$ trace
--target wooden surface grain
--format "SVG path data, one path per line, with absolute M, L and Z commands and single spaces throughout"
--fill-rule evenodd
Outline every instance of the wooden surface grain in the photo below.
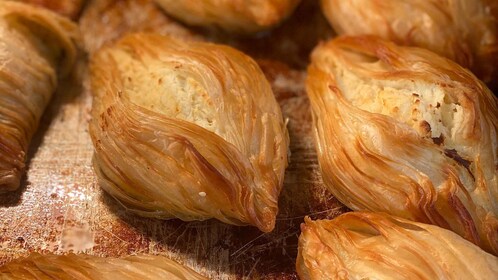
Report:
M 26 255 L 33 251 L 54 253 L 81 252 L 101 256 L 122 256 L 141 253 L 166 255 L 212 279 L 297 279 L 295 272 L 295 259 L 297 252 L 297 238 L 300 232 L 299 227 L 306 215 L 316 218 L 332 218 L 347 210 L 323 186 L 320 175 L 312 137 L 310 108 L 304 89 L 305 74 L 303 70 L 293 70 L 284 64 L 273 60 L 259 60 L 258 62 L 270 81 L 288 124 L 291 142 L 290 164 L 286 172 L 284 187 L 279 202 L 279 212 L 275 230 L 270 233 L 263 233 L 252 227 L 239 227 L 224 224 L 215 220 L 200 222 L 164 221 L 139 217 L 129 213 L 111 197 L 103 192 L 97 184 L 91 164 L 93 149 L 88 132 L 88 123 L 91 104 L 91 93 L 83 89 L 86 61 L 83 57 L 72 78 L 62 82 L 44 117 L 31 146 L 27 174 L 20 190 L 0 197 L 0 265 L 16 257 Z M 289 64 L 298 65 L 305 60 L 295 63 L 300 54 L 294 53 L 290 58 Z M 254 52 L 265 54 L 261 49 Z M 147 1 L 138 1 L 148 5 Z

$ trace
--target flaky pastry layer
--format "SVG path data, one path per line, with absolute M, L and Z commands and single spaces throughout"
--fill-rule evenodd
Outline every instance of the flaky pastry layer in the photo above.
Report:
M 498 253 L 498 179 L 497 175 L 498 157 L 497 127 L 498 121 L 497 100 L 487 87 L 468 71 L 451 61 L 426 50 L 401 46 L 373 37 L 340 37 L 317 47 L 312 55 L 312 63 L 308 69 L 307 90 L 312 106 L 318 155 L 324 181 L 328 187 L 339 200 L 352 209 L 385 212 L 411 220 L 434 224 L 452 230 L 490 252 Z
M 412 280 L 447 279 L 490 280 L 495 279 L 498 272 L 498 258 L 485 252 L 478 247 L 452 232 L 436 226 L 418 223 L 380 213 L 351 212 L 342 215 L 332 220 L 317 220 L 305 219 L 305 223 L 301 225 L 301 234 L 299 238 L 299 249 L 296 267 L 301 280 L 360 279 L 408 279 Z
M 80 254 L 80 255 L 71 254 L 67 255 L 42 255 L 37 253 L 33 253 L 28 257 L 15 260 L 1 267 L 0 268 L 0 278 L 7 280 L 21 279 L 26 280 L 34 279 L 41 280 L 55 279 L 64 280 L 76 279 L 87 280 L 113 280 L 118 279 L 122 280 L 143 279 L 193 280 L 206 280 L 207 278 L 184 266 L 163 256 L 149 256 L 145 255 L 131 256 L 123 258 L 106 258 Z
M 469 68 L 482 80 L 494 90 L 498 90 L 498 0 L 449 0 L 445 1 L 435 0 L 321 0 L 324 13 L 339 34 L 348 35 L 360 35 L 371 34 L 393 41 L 399 44 L 423 47 L 455 61 L 464 67 Z
M 76 59 L 77 26 L 68 20 L 50 11 L 25 4 L 8 1 L 0 1 L 0 192 L 11 191 L 18 188 L 25 168 L 26 155 L 31 138 L 36 130 L 42 114 L 57 86 L 58 77 L 66 75 L 70 70 Z
M 189 42 L 153 34 L 134 34 L 126 36 L 115 45 L 101 50 L 93 58 L 91 64 L 92 91 L 94 95 L 90 132 L 95 148 L 95 167 L 102 187 L 131 210 L 142 215 L 163 218 L 179 218 L 185 220 L 200 220 L 215 218 L 227 223 L 239 225 L 254 225 L 266 232 L 273 229 L 278 208 L 278 198 L 283 182 L 284 171 L 287 164 L 288 135 L 280 110 L 268 82 L 255 62 L 247 56 L 229 47 L 199 42 Z
M 190 25 L 210 27 L 217 27 L 231 32 L 242 33 L 253 33 L 268 29 L 278 24 L 290 15 L 301 0 L 205 0 L 201 1 L 193 0 L 155 0 L 168 14 Z

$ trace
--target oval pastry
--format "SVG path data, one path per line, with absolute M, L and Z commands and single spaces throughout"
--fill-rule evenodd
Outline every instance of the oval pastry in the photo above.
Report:
M 316 48 L 312 55 L 312 64 L 308 67 L 307 90 L 312 106 L 318 155 L 324 182 L 338 199 L 351 209 L 383 212 L 416 221 L 434 224 L 452 230 L 490 252 L 498 253 L 498 206 L 497 101 L 489 89 L 469 72 L 453 62 L 424 49 L 398 46 L 374 37 L 340 37 Z
M 11 191 L 18 188 L 23 174 L 28 146 L 41 118 L 42 114 L 57 86 L 58 71 L 61 77 L 69 72 L 76 59 L 77 50 L 75 44 L 77 36 L 77 26 L 68 20 L 50 11 L 25 4 L 8 1 L 0 1 L 0 148 L 0 192 Z
M 201 1 L 195 0 L 155 0 L 168 14 L 190 25 L 199 26 L 218 27 L 230 32 L 243 33 L 253 33 L 268 29 L 278 24 L 290 15 L 301 0 L 205 0 Z
M 102 187 L 126 206 L 141 215 L 162 218 L 179 218 L 183 220 L 200 220 L 215 218 L 227 223 L 239 225 L 253 225 L 266 232 L 273 229 L 278 208 L 278 198 L 283 182 L 284 171 L 287 164 L 288 137 L 281 113 L 268 82 L 255 62 L 244 54 L 229 47 L 199 42 L 188 42 L 152 34 L 135 34 L 126 36 L 115 45 L 99 51 L 91 61 L 91 75 L 94 98 L 90 131 L 95 147 L 95 167 Z
M 498 0 L 451 0 L 447 1 L 433 0 L 321 0 L 324 13 L 337 32 L 346 35 L 358 35 L 371 34 L 393 41 L 399 44 L 417 46 L 426 48 L 440 55 L 445 56 L 472 70 L 480 79 L 487 83 L 494 89 L 498 89 Z
M 341 215 L 333 220 L 321 220 L 313 221 L 307 217 L 302 225 L 296 266 L 300 279 L 304 280 L 355 279 L 397 279 L 423 280 L 440 279 L 493 280 L 498 274 L 498 259 L 452 232 L 435 226 L 410 221 L 380 213 L 371 213 L 352 212 Z
M 35 253 L 28 257 L 15 260 L 0 268 L 0 278 L 9 280 L 20 279 L 24 280 L 35 279 L 39 280 L 44 279 L 60 279 L 113 280 L 118 279 L 122 280 L 143 279 L 194 280 L 198 279 L 206 280 L 207 278 L 184 266 L 163 256 L 149 256 L 143 255 L 120 258 L 105 258 L 88 255 L 80 255 L 70 254 L 65 256 L 61 255 L 42 255 Z

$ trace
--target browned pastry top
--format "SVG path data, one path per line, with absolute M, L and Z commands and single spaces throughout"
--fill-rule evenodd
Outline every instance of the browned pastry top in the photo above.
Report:
M 353 212 L 344 214 L 332 220 L 319 220 L 313 221 L 307 218 L 301 227 L 302 233 L 299 239 L 299 252 L 296 266 L 301 280 L 356 279 L 414 280 L 445 279 L 491 280 L 495 279 L 498 272 L 498 258 L 485 252 L 478 247 L 452 232 L 436 226 L 418 223 L 380 213 Z
M 482 80 L 493 89 L 497 89 L 498 83 L 498 1 L 492 0 L 450 0 L 444 1 L 434 0 L 321 0 L 324 12 L 338 33 L 346 35 L 358 35 L 371 34 L 393 41 L 399 44 L 423 47 L 455 61 L 464 67 L 469 68 Z
M 312 56 L 312 63 L 308 69 L 307 89 L 313 109 L 318 155 L 324 179 L 330 190 L 344 203 L 353 209 L 384 212 L 421 222 L 432 223 L 454 231 L 490 252 L 498 253 L 498 175 L 496 168 L 498 161 L 498 141 L 497 137 L 498 117 L 497 100 L 490 90 L 469 71 L 450 60 L 424 49 L 405 47 L 371 36 L 356 37 L 339 37 L 317 47 Z

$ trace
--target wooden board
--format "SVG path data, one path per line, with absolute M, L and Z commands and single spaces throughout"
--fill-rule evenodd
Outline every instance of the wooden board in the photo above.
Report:
M 139 217 L 126 212 L 113 198 L 102 192 L 96 181 L 91 164 L 93 149 L 88 132 L 88 123 L 91 104 L 91 93 L 83 89 L 82 82 L 87 62 L 83 59 L 71 79 L 63 82 L 46 112 L 31 146 L 27 174 L 20 190 L 0 197 L 0 265 L 16 257 L 26 255 L 32 251 L 57 253 L 80 252 L 101 256 L 122 256 L 141 253 L 166 255 L 213 279 L 297 279 L 295 272 L 295 261 L 300 224 L 306 215 L 316 218 L 331 218 L 347 210 L 329 194 L 322 184 L 312 137 L 309 103 L 304 90 L 304 70 L 292 70 L 285 65 L 271 60 L 259 60 L 260 65 L 270 81 L 288 124 L 291 141 L 291 156 L 279 205 L 280 209 L 275 230 L 265 234 L 255 228 L 230 226 L 214 220 L 187 223 L 177 220 L 164 221 Z M 297 65 L 306 63 L 295 58 L 290 56 L 289 64 Z M 242 49 L 245 43 L 236 42 Z M 266 53 L 255 49 L 255 53 Z

